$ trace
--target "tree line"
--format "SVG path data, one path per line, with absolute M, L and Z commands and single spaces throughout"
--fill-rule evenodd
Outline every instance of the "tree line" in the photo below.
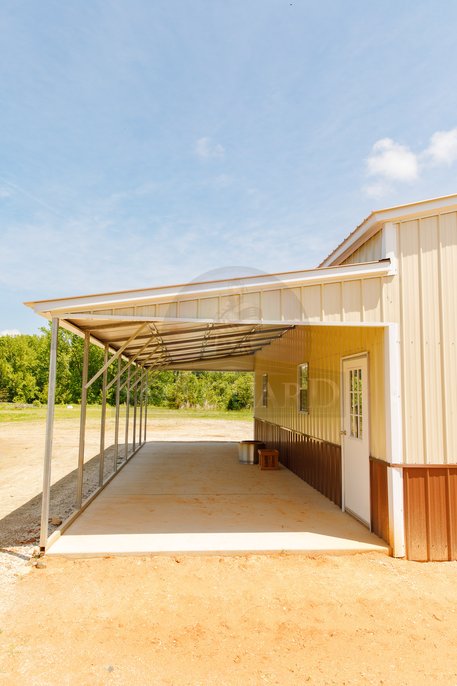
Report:
M 253 379 L 250 373 L 222 372 L 157 371 L 150 374 L 149 403 L 156 406 L 174 408 L 212 408 L 233 410 L 251 408 L 253 404 Z M 50 327 L 43 327 L 40 335 L 0 336 L 0 401 L 40 405 L 47 403 L 49 357 L 51 337 Z M 56 382 L 56 404 L 78 404 L 81 399 L 81 379 L 83 363 L 83 339 L 63 329 L 59 329 Z M 89 368 L 89 378 L 94 375 L 103 364 L 103 350 L 90 345 Z M 101 403 L 102 385 L 102 376 L 88 388 L 88 403 L 93 404 Z M 108 403 L 115 405 L 115 384 L 107 395 Z M 114 363 L 108 370 L 108 380 L 113 378 L 118 367 Z M 121 394 L 121 402 L 125 402 L 125 389 Z

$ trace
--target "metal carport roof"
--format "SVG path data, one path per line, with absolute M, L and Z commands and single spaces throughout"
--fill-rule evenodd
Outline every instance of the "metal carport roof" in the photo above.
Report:
M 383 294 L 385 286 L 396 271 L 389 258 L 381 261 L 206 282 L 193 282 L 181 285 L 30 302 L 25 304 L 52 322 L 40 546 L 43 552 L 49 543 L 48 526 L 58 335 L 58 327 L 62 326 L 84 338 L 79 447 L 76 492 L 76 511 L 64 525 L 68 525 L 117 474 L 120 442 L 120 392 L 126 387 L 124 460 L 119 469 L 146 443 L 148 379 L 151 370 L 168 369 L 189 369 L 253 371 L 256 353 L 297 325 L 378 326 L 384 321 Z M 86 501 L 83 497 L 87 392 L 92 383 L 102 375 L 102 402 L 99 487 Z M 116 383 L 114 472 L 106 480 L 104 473 L 104 444 L 107 392 Z M 90 342 L 104 348 L 104 364 L 92 378 L 88 378 Z M 129 410 L 133 393 L 133 443 L 129 438 Z M 114 376 L 108 383 L 107 370 L 115 362 L 117 367 Z
M 325 310 L 326 287 L 333 288 L 348 284 L 361 284 L 363 279 L 370 279 L 375 285 L 391 272 L 390 260 L 377 262 L 255 276 L 204 282 L 193 282 L 178 285 L 30 302 L 26 304 L 47 319 L 57 318 L 60 325 L 84 337 L 88 332 L 92 342 L 102 347 L 108 346 L 113 353 L 144 369 L 166 369 L 253 370 L 254 354 L 298 324 L 307 324 L 313 311 Z M 314 315 L 313 323 L 318 323 Z

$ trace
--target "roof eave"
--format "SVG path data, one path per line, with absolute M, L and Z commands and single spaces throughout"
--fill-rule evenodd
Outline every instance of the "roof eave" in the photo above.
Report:
M 356 278 L 366 275 L 383 272 L 390 272 L 392 268 L 389 261 L 377 262 L 339 266 L 334 266 L 268 275 L 263 275 L 243 281 L 210 282 L 197 284 L 191 283 L 176 287 L 172 286 L 144 290 L 140 297 L 136 291 L 59 299 L 24 303 L 37 313 L 47 318 L 57 315 L 67 319 L 64 314 L 80 312 L 100 308 L 126 307 L 172 300 L 182 300 L 207 297 L 216 297 L 240 292 L 247 293 L 254 290 L 282 288 L 292 288 L 297 286 L 331 282 L 343 278 Z
M 369 238 L 382 228 L 383 224 L 389 221 L 399 221 L 421 215 L 431 214 L 441 209 L 449 211 L 457 209 L 457 193 L 445 196 L 429 199 L 373 211 L 318 265 L 319 268 L 330 267 L 340 263 Z

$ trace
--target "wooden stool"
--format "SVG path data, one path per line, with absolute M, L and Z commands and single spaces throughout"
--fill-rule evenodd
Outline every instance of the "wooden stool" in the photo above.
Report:
M 258 450 L 260 469 L 263 470 L 275 470 L 279 469 L 279 451 L 274 449 L 260 449 Z

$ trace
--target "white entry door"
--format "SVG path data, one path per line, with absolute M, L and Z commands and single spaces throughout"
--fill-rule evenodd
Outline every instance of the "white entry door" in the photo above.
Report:
M 343 359 L 343 429 L 342 433 L 344 493 L 344 508 L 370 527 L 370 480 L 369 457 L 369 417 L 368 394 L 368 374 L 367 355 Z

